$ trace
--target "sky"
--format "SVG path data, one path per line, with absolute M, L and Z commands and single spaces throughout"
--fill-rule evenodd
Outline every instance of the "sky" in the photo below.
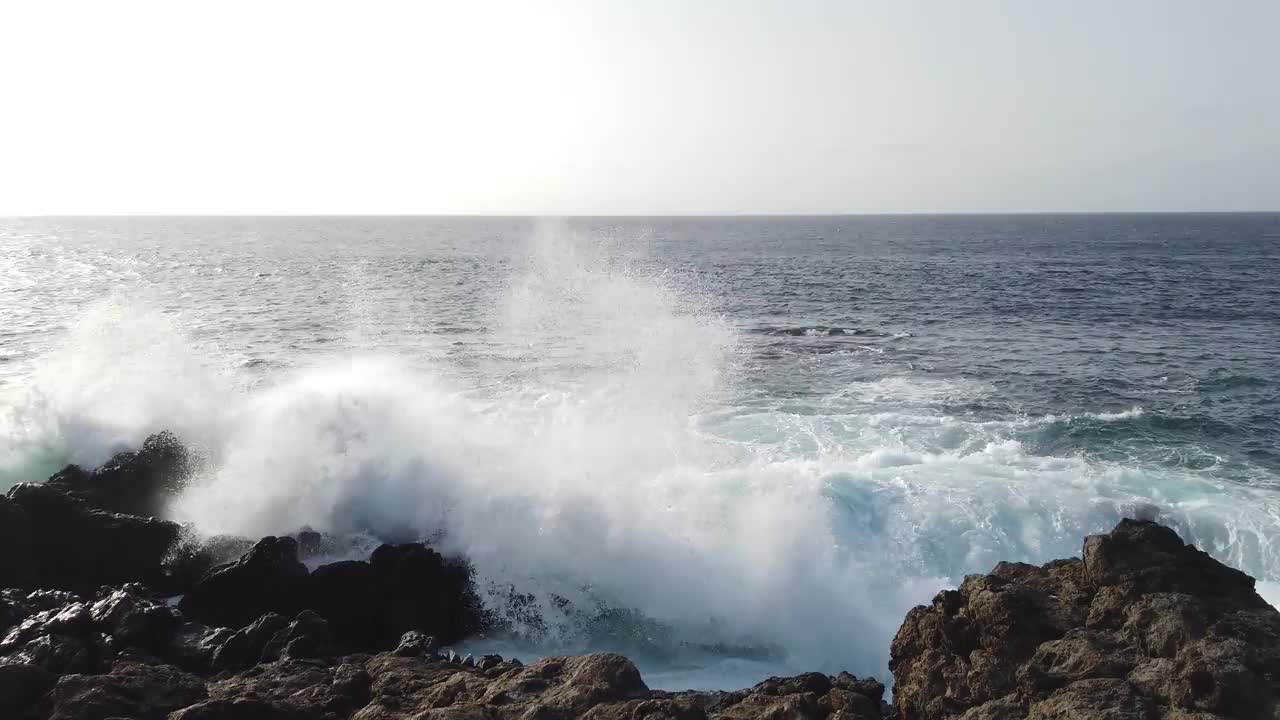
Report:
M 537 0 L 432 2 L 277 0 L 190 2 L 0 0 L 0 214 L 652 214 L 1280 210 L 1280 3 L 1273 0 L 883 0 Z

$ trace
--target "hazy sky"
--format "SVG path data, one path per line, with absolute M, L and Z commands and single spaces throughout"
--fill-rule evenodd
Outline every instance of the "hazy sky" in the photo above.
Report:
M 1275 0 L 940 0 L 933 2 L 806 0 L 514 0 L 507 2 L 129 1 L 0 0 L 0 215 L 56 213 L 699 213 L 1280 209 L 1280 3 Z

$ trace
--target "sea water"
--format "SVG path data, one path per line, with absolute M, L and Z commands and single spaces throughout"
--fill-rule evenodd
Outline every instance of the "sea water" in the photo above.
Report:
M 524 655 L 614 648 L 630 653 L 655 687 L 736 687 L 779 672 L 846 670 L 887 680 L 888 645 L 906 610 L 1001 560 L 1044 561 L 1078 554 L 1082 535 L 1108 530 L 1123 515 L 1157 517 L 1217 557 L 1254 575 L 1275 603 L 1280 575 L 1280 215 L 883 216 L 807 218 L 136 218 L 0 220 L 0 486 L 44 478 L 69 461 L 92 466 L 160 429 L 174 430 L 201 455 L 201 471 L 168 513 L 201 533 L 275 534 L 307 526 L 346 539 L 357 556 L 378 541 L 424 539 L 471 560 L 482 597 L 508 630 L 469 647 Z

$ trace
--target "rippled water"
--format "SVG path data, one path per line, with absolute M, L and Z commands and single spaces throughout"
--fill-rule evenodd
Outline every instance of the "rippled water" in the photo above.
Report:
M 1210 551 L 1258 576 L 1269 594 L 1280 573 L 1280 214 L 567 220 L 389 218 L 0 220 L 0 484 L 42 477 L 67 460 L 91 463 L 159 428 L 173 428 L 209 455 L 209 469 L 172 511 L 207 532 L 278 533 L 304 525 L 359 536 L 428 536 L 471 557 L 495 610 L 512 585 L 533 593 L 551 617 L 561 596 L 577 605 L 632 609 L 645 621 L 602 632 L 569 616 L 536 642 L 540 648 L 645 644 L 648 675 L 661 684 L 714 684 L 788 668 L 843 668 L 884 677 L 888 642 L 907 607 L 1001 559 L 1040 561 L 1077 553 L 1081 534 L 1107 529 L 1122 513 L 1156 513 Z M 742 660 L 727 645 L 769 649 Z M 719 643 L 711 657 L 690 648 Z

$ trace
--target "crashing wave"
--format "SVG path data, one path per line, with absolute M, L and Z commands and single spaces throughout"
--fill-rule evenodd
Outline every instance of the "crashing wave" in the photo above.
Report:
M 579 253 L 574 244 L 552 236 L 533 244 L 486 323 L 486 353 L 521 361 L 490 374 L 483 362 L 457 367 L 417 357 L 340 354 L 302 367 L 239 368 L 185 339 L 173 318 L 126 294 L 108 298 L 91 310 L 48 357 L 7 416 L 0 462 L 8 482 L 46 476 L 68 461 L 93 466 L 158 429 L 173 429 L 208 460 L 168 513 L 207 534 L 267 535 L 309 526 L 328 534 L 395 539 L 426 537 L 472 560 L 487 607 L 503 615 L 513 586 L 552 615 L 557 604 L 630 613 L 593 635 L 583 615 L 563 615 L 562 628 L 539 640 L 551 645 L 666 631 L 677 647 L 781 648 L 765 661 L 805 669 L 846 669 L 882 675 L 886 648 L 906 609 L 1000 560 L 1041 561 L 1074 553 L 1082 535 L 1107 529 L 1133 508 L 1154 508 L 1191 541 L 1267 582 L 1280 582 L 1280 501 L 1272 494 L 1173 467 L 1050 453 L 1024 437 L 1025 417 L 1002 421 L 947 414 L 948 404 L 984 399 L 993 388 L 957 378 L 894 377 L 826 389 L 803 403 L 759 398 L 741 381 L 750 343 L 707 302 L 669 278 L 638 275 Z M 1111 424 L 1152 421 L 1155 414 L 1131 410 L 1042 422 Z

